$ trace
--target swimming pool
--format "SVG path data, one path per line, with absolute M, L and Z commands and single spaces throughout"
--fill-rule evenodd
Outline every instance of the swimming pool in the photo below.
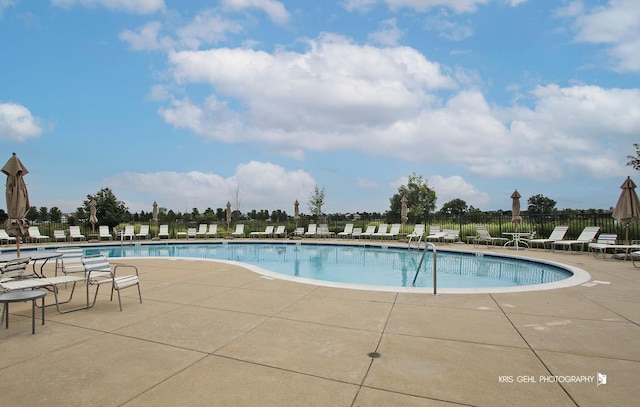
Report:
M 413 280 L 423 252 L 399 247 L 368 245 L 288 243 L 246 243 L 218 242 L 216 243 L 111 245 L 84 249 L 87 254 L 103 254 L 109 257 L 144 257 L 195 258 L 237 263 L 266 276 L 322 285 L 383 291 L 429 292 L 433 287 L 432 254 L 428 251 L 414 286 Z M 437 254 L 437 283 L 439 292 L 466 293 L 527 291 L 575 285 L 590 279 L 586 271 L 555 263 L 496 254 L 439 250 Z

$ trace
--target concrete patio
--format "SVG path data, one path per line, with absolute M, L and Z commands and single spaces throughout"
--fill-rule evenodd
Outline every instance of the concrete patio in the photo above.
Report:
M 62 314 L 48 307 L 44 326 L 38 318 L 35 335 L 31 335 L 31 304 L 11 304 L 9 329 L 0 328 L 0 398 L 5 406 L 378 406 L 541 406 L 612 406 L 635 405 L 640 398 L 640 271 L 628 261 L 605 261 L 586 254 L 576 255 L 527 249 L 526 256 L 552 260 L 584 269 L 592 275 L 592 282 L 569 288 L 521 293 L 485 294 L 417 294 L 351 290 L 317 286 L 269 278 L 230 264 L 191 259 L 111 260 L 115 263 L 135 264 L 141 272 L 143 303 L 139 305 L 135 289 L 123 291 L 123 312 L 102 293 L 94 309 Z M 597 385 L 597 373 L 606 375 L 606 384 Z M 74 301 L 81 304 L 83 290 Z

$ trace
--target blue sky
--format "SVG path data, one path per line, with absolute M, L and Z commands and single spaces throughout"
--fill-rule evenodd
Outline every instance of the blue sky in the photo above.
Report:
M 457 197 L 482 210 L 510 209 L 510 194 L 517 188 L 525 200 L 538 193 L 557 201 L 557 208 L 606 209 L 615 205 L 625 176 L 640 178 L 626 163 L 640 137 L 640 4 L 637 0 L 582 1 L 484 0 L 345 0 L 334 1 L 216 0 L 0 0 L 0 161 L 16 152 L 30 172 L 26 177 L 32 205 L 73 212 L 88 195 L 108 186 L 134 212 L 151 210 L 152 202 L 176 211 L 224 207 L 228 200 L 242 211 L 282 209 L 292 214 L 296 198 L 306 213 L 308 199 L 315 185 L 326 190 L 325 212 L 387 211 L 390 198 L 412 173 L 424 176 L 438 196 L 437 207 Z

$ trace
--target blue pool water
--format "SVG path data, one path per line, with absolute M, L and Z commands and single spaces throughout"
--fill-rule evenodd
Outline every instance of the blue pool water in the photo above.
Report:
M 413 281 L 423 251 L 409 250 L 405 248 L 389 248 L 382 246 L 365 246 L 288 243 L 231 243 L 224 242 L 203 244 L 159 244 L 120 246 L 106 246 L 84 249 L 87 254 L 103 254 L 109 257 L 188 257 L 238 261 L 284 275 L 331 282 L 398 287 L 433 287 L 433 258 L 431 252 L 426 255 L 414 286 Z M 533 260 L 478 253 L 437 251 L 437 287 L 448 288 L 508 287 L 546 284 L 563 280 L 572 276 L 571 272 L 562 267 Z

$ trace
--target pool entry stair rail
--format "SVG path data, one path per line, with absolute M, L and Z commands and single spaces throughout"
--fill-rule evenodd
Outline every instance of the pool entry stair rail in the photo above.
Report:
M 433 254 L 433 295 L 437 295 L 437 275 L 436 277 L 437 252 L 435 244 L 430 242 L 426 242 L 425 248 L 422 255 L 420 260 L 413 280 L 413 284 L 415 285 L 416 280 L 421 267 L 425 257 L 428 248 L 431 247 Z
M 408 248 L 411 249 L 411 246 L 412 246 L 412 240 L 415 241 L 417 250 L 418 249 L 420 248 L 420 242 L 422 241 L 422 238 L 423 238 L 423 234 L 420 234 L 415 240 L 413 240 L 415 236 L 416 237 L 416 236 L 412 235 L 409 236 L 409 238 L 408 238 Z

